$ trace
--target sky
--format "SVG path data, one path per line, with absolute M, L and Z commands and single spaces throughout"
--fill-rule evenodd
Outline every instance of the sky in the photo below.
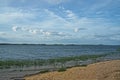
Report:
M 120 45 L 120 0 L 0 0 L 0 43 L 21 43 L 42 44 L 97 44 L 116 45 Z

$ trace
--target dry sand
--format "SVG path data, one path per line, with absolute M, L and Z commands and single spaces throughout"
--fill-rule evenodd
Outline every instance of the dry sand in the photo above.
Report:
M 25 77 L 25 80 L 120 80 L 120 60 L 112 60 L 114 61 L 98 62 L 100 63 L 91 64 L 86 67 L 75 67 L 70 69 L 66 69 L 68 70 L 64 72 L 60 72 L 54 71 L 56 72 L 50 72 L 42 74 L 39 74 L 31 76 Z

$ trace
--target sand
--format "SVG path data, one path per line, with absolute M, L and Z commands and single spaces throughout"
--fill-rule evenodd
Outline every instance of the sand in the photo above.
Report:
M 58 71 L 51 72 L 40 74 L 35 75 L 31 76 L 29 76 L 25 77 L 25 80 L 120 80 L 120 60 L 114 60 L 112 61 L 108 61 L 102 62 L 91 64 L 86 67 L 76 67 L 68 69 L 66 70 L 68 71 L 60 72 L 56 72 Z

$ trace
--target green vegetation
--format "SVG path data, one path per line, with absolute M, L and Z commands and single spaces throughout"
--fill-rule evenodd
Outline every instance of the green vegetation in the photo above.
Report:
M 119 47 L 116 51 L 120 52 L 120 48 Z
M 87 67 L 87 65 L 85 64 L 81 65 L 76 65 L 73 67 Z
M 100 55 L 86 55 L 78 56 L 64 57 L 57 58 L 53 59 L 43 60 L 44 59 L 36 60 L 1 60 L 0 63 L 0 69 L 8 68 L 15 67 L 21 67 L 36 66 L 40 66 L 48 64 L 61 63 L 63 64 L 68 61 L 77 61 L 81 60 L 84 61 L 90 59 L 94 59 L 92 60 L 99 58 L 99 57 L 103 57 L 109 54 L 102 54 Z
M 63 67 L 59 69 L 58 72 L 63 72 L 67 70 L 68 69 Z
M 48 61 L 49 63 L 53 63 L 57 62 L 64 63 L 68 61 L 74 60 L 74 61 L 78 60 L 76 61 L 80 60 L 84 61 L 90 59 L 96 59 L 100 57 L 103 57 L 109 54 L 102 54 L 100 55 L 86 55 L 78 56 L 64 57 L 53 59 L 49 59 Z
M 46 73 L 50 71 L 48 70 L 42 70 L 44 71 L 40 71 L 40 73 Z
M 43 60 L 3 60 L 1 61 L 0 62 L 0 69 L 8 68 L 15 67 L 21 67 L 34 65 L 35 66 L 40 65 L 44 65 L 42 64 L 46 62 Z

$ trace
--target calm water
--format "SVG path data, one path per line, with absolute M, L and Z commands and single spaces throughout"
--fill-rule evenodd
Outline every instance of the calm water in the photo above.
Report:
M 0 45 L 0 59 L 43 59 L 54 58 L 59 57 L 70 56 L 74 56 L 86 54 L 99 54 L 112 52 L 117 50 L 116 49 L 120 48 L 120 46 L 106 46 L 104 45 L 90 46 L 91 45 L 87 46 L 89 45 L 84 46 L 86 45 L 77 46 L 79 45 L 75 46 L 61 46 L 63 45 L 59 46 L 61 45 L 57 46 L 52 46 L 48 45 L 50 46 L 40 45 Z

